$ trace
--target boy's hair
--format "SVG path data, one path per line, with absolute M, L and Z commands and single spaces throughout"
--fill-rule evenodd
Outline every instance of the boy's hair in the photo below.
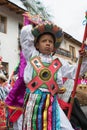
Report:
M 52 35 L 52 36 L 54 40 L 54 46 L 56 50 L 60 45 L 63 39 L 63 33 L 61 28 L 56 25 L 52 24 L 54 23 L 49 22 L 45 22 L 42 24 L 40 24 L 33 28 L 32 31 L 33 36 L 34 34 L 35 40 L 35 46 L 41 36 L 45 34 L 49 34 Z
M 52 37 L 55 44 L 56 40 L 53 34 L 49 32 L 44 32 L 44 33 L 39 35 L 35 41 L 34 44 L 35 42 L 35 46 L 39 41 L 39 40 L 41 37 L 42 36 L 46 34 L 48 34 L 52 36 Z

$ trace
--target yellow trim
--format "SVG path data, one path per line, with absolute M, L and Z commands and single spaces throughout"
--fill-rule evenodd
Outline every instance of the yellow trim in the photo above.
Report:
M 6 102 L 0 101 L 1 104 L 2 102 L 2 105 L 6 105 L 4 106 L 14 110 L 19 110 L 23 111 L 23 108 L 20 107 L 10 106 L 5 103 Z
M 47 112 L 50 102 L 50 94 L 47 94 L 46 103 L 45 104 L 45 108 L 43 114 L 43 130 L 47 130 L 47 118 L 48 110 Z

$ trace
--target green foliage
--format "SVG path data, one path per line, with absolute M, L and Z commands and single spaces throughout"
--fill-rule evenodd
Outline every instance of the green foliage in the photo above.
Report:
M 49 20 L 50 16 L 51 17 L 50 13 L 46 11 L 46 7 L 44 7 L 42 3 L 38 0 L 37 1 L 35 0 L 21 0 L 26 7 L 27 7 L 28 11 L 32 14 L 38 14 L 43 18 L 41 19 Z

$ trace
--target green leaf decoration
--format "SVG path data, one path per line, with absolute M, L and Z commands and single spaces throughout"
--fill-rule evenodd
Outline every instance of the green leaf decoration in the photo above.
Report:
M 46 24 L 45 27 L 46 31 L 50 32 L 49 31 L 51 32 L 53 27 L 53 25 L 51 24 Z
M 32 29 L 32 34 L 36 37 L 38 37 L 40 34 L 39 30 L 37 28 L 33 30 Z

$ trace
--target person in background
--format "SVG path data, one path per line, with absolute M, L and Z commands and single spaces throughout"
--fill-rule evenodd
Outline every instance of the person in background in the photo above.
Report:
M 6 75 L 4 73 L 0 67 L 0 130 L 3 130 L 1 129 L 6 130 L 6 126 L 7 128 L 6 123 L 6 113 L 5 104 L 5 100 L 11 89 L 11 86 L 8 84 Z
M 7 78 L 2 71 L 1 73 L 0 71 L 0 100 L 4 101 L 6 98 L 6 97 L 8 94 L 11 88 L 11 87 L 7 82 Z
M 14 75 L 13 76 L 17 75 L 15 76 L 17 77 L 14 83 L 12 84 L 11 82 L 12 88 L 12 89 L 8 95 L 5 101 L 6 105 L 8 105 L 8 109 L 9 117 L 8 115 L 9 122 L 12 122 L 13 124 L 13 129 L 16 130 L 22 130 L 22 126 L 23 114 L 22 116 L 23 111 L 24 97 L 25 91 L 25 87 L 26 89 L 23 77 L 24 69 L 26 65 L 26 61 L 23 54 L 21 50 L 21 48 L 19 48 L 20 50 L 20 55 L 19 53 L 20 59 L 19 63 L 14 72 Z

